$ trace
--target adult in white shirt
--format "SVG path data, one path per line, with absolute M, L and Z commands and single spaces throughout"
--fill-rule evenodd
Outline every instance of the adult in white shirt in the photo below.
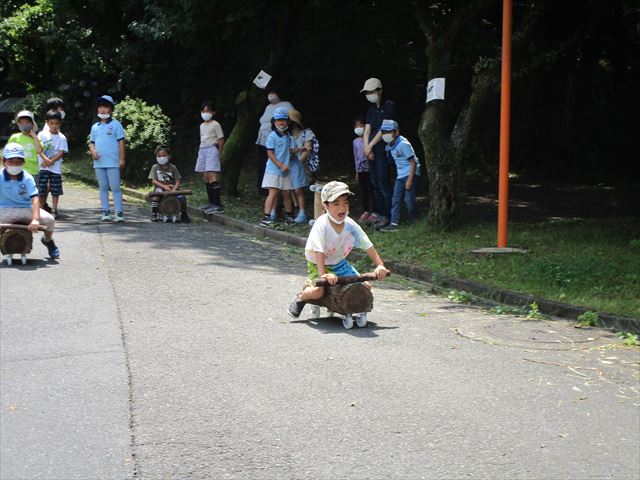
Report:
M 266 163 L 268 159 L 267 155 L 266 144 L 267 138 L 272 131 L 272 120 L 274 111 L 278 108 L 284 108 L 288 111 L 295 108 L 290 102 L 282 100 L 283 92 L 283 87 L 271 81 L 266 88 L 267 98 L 269 102 L 259 120 L 260 126 L 256 143 L 257 148 L 256 153 L 256 166 L 258 194 L 266 197 L 268 193 L 267 190 L 262 188 L 262 182 L 265 171 Z

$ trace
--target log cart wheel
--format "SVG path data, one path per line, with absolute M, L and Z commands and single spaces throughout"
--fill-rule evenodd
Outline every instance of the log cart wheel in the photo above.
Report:
M 192 195 L 192 190 L 176 190 L 174 191 L 152 192 L 147 193 L 146 197 L 149 202 L 155 197 L 159 197 L 158 205 L 158 209 L 164 223 L 169 221 L 175 223 L 181 210 L 181 204 L 177 196 L 182 195 Z
M 368 324 L 367 315 L 373 308 L 373 293 L 362 283 L 365 281 L 372 281 L 378 279 L 374 273 L 368 273 L 363 275 L 338 277 L 338 283 L 334 285 L 329 285 L 326 279 L 317 279 L 314 286 L 325 286 L 325 293 L 321 299 L 307 302 L 311 305 L 311 312 L 312 318 L 316 318 L 320 317 L 320 307 L 326 308 L 329 316 L 337 313 L 343 316 L 342 324 L 345 329 L 350 329 L 354 326 L 354 322 L 359 327 L 364 327 Z
M 21 224 L 0 224 L 0 250 L 6 263 L 11 266 L 13 262 L 13 255 L 20 255 L 22 265 L 26 265 L 27 261 L 27 255 L 31 252 L 33 244 L 33 236 L 27 225 Z M 46 231 L 47 227 L 39 226 L 38 231 Z

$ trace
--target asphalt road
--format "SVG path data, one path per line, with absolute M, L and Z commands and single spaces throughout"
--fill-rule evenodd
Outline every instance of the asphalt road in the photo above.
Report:
M 1 479 L 438 479 L 636 479 L 640 477 L 639 349 L 622 346 L 617 336 L 600 329 L 577 329 L 564 320 L 531 321 L 447 301 L 399 280 L 376 284 L 374 310 L 368 328 L 346 331 L 338 318 L 308 319 L 308 310 L 295 322 L 283 312 L 305 277 L 305 265 L 301 250 L 257 240 L 212 224 L 151 224 L 147 211 L 129 203 L 126 224 L 99 224 L 96 190 L 68 186 L 60 208 L 66 214 L 55 235 L 63 256 L 58 262 L 44 260 L 45 248 L 36 242 L 28 266 L 0 267 L 1 374 L 0 473 Z

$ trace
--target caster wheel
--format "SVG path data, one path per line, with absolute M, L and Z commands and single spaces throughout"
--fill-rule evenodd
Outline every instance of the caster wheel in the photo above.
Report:
M 356 325 L 361 328 L 366 327 L 367 323 L 367 313 L 363 313 L 359 315 L 358 315 L 356 319 Z
M 327 315 L 328 317 L 332 317 L 334 316 L 334 312 L 327 310 Z
M 7 265 L 10 266 L 12 265 L 13 258 L 10 256 L 6 256 L 8 257 L 5 257 Z
M 177 218 L 176 216 L 172 216 L 172 223 L 176 223 L 177 219 Z
M 162 221 L 163 223 L 167 223 L 168 219 L 169 218 L 165 215 L 164 214 Z
M 353 328 L 354 322 L 352 315 L 345 315 L 342 322 L 345 329 L 349 329 Z
M 27 257 L 26 255 L 22 255 L 21 257 L 21 261 L 22 265 L 26 265 L 27 263 Z
M 316 305 L 312 305 L 311 308 L 311 317 L 314 318 L 319 318 L 320 316 L 320 307 Z

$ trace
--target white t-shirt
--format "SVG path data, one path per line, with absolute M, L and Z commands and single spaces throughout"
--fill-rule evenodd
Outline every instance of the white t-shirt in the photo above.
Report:
M 287 111 L 294 108 L 290 102 L 286 101 L 282 101 L 275 104 L 271 104 L 267 105 L 263 114 L 259 119 L 260 127 L 256 144 L 266 146 L 267 137 L 268 137 L 272 130 L 271 123 L 271 119 L 273 118 L 273 114 L 276 108 L 286 108 Z
M 373 246 L 367 235 L 359 225 L 354 220 L 349 217 L 346 218 L 342 232 L 338 234 L 333 227 L 326 213 L 317 218 L 309 234 L 305 248 L 305 255 L 307 260 L 315 264 L 316 260 L 314 252 L 322 252 L 325 256 L 325 265 L 335 265 L 347 257 L 353 248 L 358 248 L 366 251 Z
M 49 158 L 53 157 L 61 151 L 68 154 L 68 144 L 65 135 L 61 133 L 53 134 L 47 129 L 38 133 L 38 138 L 42 144 L 45 155 Z M 47 170 L 57 174 L 61 174 L 61 167 L 64 157 L 62 157 L 49 167 L 45 167 L 42 162 L 42 159 L 38 156 L 40 170 Z
M 220 138 L 225 138 L 220 124 L 214 120 L 209 121 L 201 123 L 200 128 L 200 147 L 209 146 L 216 144 Z

